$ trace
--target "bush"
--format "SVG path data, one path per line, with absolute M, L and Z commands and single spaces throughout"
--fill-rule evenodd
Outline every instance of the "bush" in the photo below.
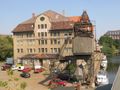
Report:
M 22 82 L 20 85 L 20 88 L 23 90 L 25 90 L 26 86 L 27 88 L 27 83 L 26 82 Z

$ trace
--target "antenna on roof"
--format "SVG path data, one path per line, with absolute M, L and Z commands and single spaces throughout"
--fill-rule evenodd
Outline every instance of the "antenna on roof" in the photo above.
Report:
M 62 10 L 62 15 L 65 16 L 65 10 Z

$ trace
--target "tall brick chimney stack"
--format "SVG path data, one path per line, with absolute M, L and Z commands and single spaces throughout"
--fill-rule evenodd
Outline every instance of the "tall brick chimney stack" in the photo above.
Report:
M 32 18 L 35 18 L 35 13 L 32 13 Z

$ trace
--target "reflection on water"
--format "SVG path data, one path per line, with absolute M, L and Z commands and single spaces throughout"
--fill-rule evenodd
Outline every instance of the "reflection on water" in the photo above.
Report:
M 113 63 L 119 63 L 120 65 L 120 56 L 115 56 L 111 58 L 110 57 L 110 61 Z
M 108 65 L 107 69 L 109 81 L 110 84 L 102 86 L 96 88 L 95 90 L 111 90 L 112 84 L 115 78 L 118 68 L 120 64 L 120 56 L 115 56 L 115 57 L 108 59 Z
M 112 73 L 117 72 L 118 68 L 120 64 L 120 63 L 116 63 L 108 62 L 108 64 L 107 71 L 110 72 L 114 72 Z
M 114 72 L 108 72 L 109 83 L 112 84 L 115 78 L 116 74 L 116 72 L 112 73 Z
M 120 56 L 117 56 L 113 57 L 109 59 L 108 60 L 108 68 L 107 66 L 108 75 L 110 83 L 111 84 L 112 84 L 116 75 L 118 68 L 120 64 Z

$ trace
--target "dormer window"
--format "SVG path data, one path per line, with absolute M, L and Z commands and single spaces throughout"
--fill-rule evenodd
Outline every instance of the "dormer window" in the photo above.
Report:
M 44 21 L 46 19 L 44 17 L 40 17 L 40 21 Z

